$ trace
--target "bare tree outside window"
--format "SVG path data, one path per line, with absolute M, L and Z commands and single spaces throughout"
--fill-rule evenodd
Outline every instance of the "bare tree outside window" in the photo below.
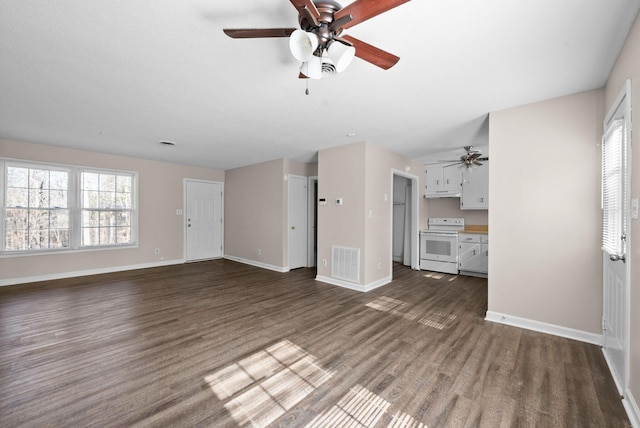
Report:
M 8 166 L 6 170 L 5 201 L 5 251 L 19 251 L 33 249 L 65 248 L 69 246 L 68 171 Z
M 133 203 L 132 202 L 133 196 L 132 192 L 133 182 L 133 175 L 126 175 L 98 172 L 82 172 L 81 177 L 82 215 L 81 232 L 83 246 L 113 245 L 129 244 L 132 240 L 132 227 L 131 220 Z
M 0 198 L 0 231 L 3 235 L 0 245 L 0 253 L 9 253 L 91 249 L 98 247 L 135 245 L 137 240 L 136 182 L 137 176 L 136 172 L 97 170 L 72 166 L 22 162 L 0 158 Z

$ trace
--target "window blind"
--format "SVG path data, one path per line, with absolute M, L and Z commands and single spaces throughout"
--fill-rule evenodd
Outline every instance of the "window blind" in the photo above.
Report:
M 602 212 L 603 216 L 602 231 L 602 248 L 610 254 L 623 255 L 625 251 L 625 241 L 621 239 L 626 228 L 624 212 L 625 208 L 624 187 L 626 178 L 624 164 L 626 160 L 625 124 L 623 119 L 615 119 L 610 124 L 603 138 L 602 151 Z

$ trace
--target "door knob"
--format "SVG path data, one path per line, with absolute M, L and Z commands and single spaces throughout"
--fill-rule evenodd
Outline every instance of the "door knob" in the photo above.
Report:
M 610 260 L 614 262 L 619 261 L 626 262 L 626 259 L 624 255 L 617 255 L 613 254 L 611 255 L 610 256 Z
M 295 226 L 291 226 L 291 230 L 294 230 L 295 228 Z

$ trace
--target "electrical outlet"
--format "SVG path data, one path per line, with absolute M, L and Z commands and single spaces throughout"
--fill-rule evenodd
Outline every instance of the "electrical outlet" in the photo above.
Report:
M 377 268 L 378 270 L 382 270 L 382 262 L 378 262 Z
M 155 248 L 154 253 L 157 255 L 161 254 L 160 253 L 160 248 Z
M 261 249 L 257 249 L 257 255 L 260 256 L 262 255 L 262 251 Z

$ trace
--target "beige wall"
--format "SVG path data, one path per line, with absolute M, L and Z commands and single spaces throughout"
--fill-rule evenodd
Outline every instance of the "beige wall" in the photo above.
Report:
M 365 191 L 365 152 L 366 144 L 363 142 L 322 150 L 318 153 L 318 198 L 326 198 L 326 205 L 318 207 L 317 276 L 331 277 L 331 245 L 337 245 L 352 248 L 359 248 L 364 252 L 364 217 Z M 338 198 L 343 198 L 344 204 L 339 206 L 335 203 Z M 364 271 L 361 264 L 360 277 L 362 282 Z M 327 267 L 322 264 L 326 260 Z
M 428 199 L 426 205 L 427 207 L 428 217 L 456 217 L 465 218 L 465 225 L 488 225 L 488 210 L 460 210 L 460 198 L 435 198 L 433 199 Z
M 640 123 L 638 112 L 640 107 L 640 17 L 637 17 L 619 56 L 605 88 L 606 92 L 606 110 L 611 106 L 627 79 L 632 78 L 632 122 L 634 122 L 634 131 L 632 135 L 632 170 L 631 198 L 640 198 L 640 135 L 638 131 Z M 631 248 L 630 261 L 631 277 L 630 281 L 631 287 L 630 293 L 631 297 L 630 305 L 631 311 L 629 388 L 635 400 L 636 406 L 640 406 L 640 268 L 640 221 L 635 219 L 631 221 Z
M 318 276 L 331 278 L 331 246 L 336 245 L 361 249 L 360 285 L 365 286 L 391 278 L 392 272 L 391 258 L 392 244 L 391 239 L 393 170 L 399 171 L 417 176 L 419 194 L 423 184 L 422 165 L 368 142 L 361 142 L 320 151 L 318 172 L 319 198 L 326 198 L 327 205 L 318 207 Z M 419 198 L 419 211 L 425 213 L 423 198 Z M 426 218 L 419 217 L 419 227 L 426 227 Z M 344 204 L 340 206 L 335 203 L 337 198 L 343 198 Z M 327 267 L 323 266 L 322 260 L 327 260 Z
M 97 250 L 78 252 L 6 257 L 0 258 L 0 280 L 20 282 L 20 278 L 54 277 L 69 275 L 75 272 L 115 270 L 138 266 L 182 262 L 184 257 L 183 243 L 184 237 L 183 217 L 175 214 L 177 209 L 183 209 L 183 199 L 184 179 L 188 178 L 222 182 L 226 179 L 223 171 L 97 153 L 15 141 L 0 140 L 0 157 L 24 160 L 101 168 L 138 171 L 139 207 L 139 246 L 135 248 L 108 250 Z M 154 248 L 160 248 L 160 255 L 154 253 Z
M 225 256 L 276 270 L 285 270 L 288 266 L 288 240 L 287 229 L 288 187 L 285 177 L 289 174 L 304 176 L 317 176 L 317 164 L 308 164 L 286 159 L 279 159 L 273 161 L 242 167 L 226 171 L 225 184 Z
M 284 165 L 284 161 L 280 159 L 253 165 L 234 169 L 226 171 L 225 186 L 225 256 L 235 257 L 243 260 L 256 262 L 280 268 L 285 267 L 284 252 L 285 245 L 284 230 L 286 223 Z
M 364 284 L 371 284 L 392 277 L 392 210 L 393 179 L 392 171 L 415 175 L 418 182 L 419 209 L 424 207 L 424 201 L 421 190 L 424 185 L 424 179 L 422 165 L 372 143 L 367 143 L 365 153 L 366 158 L 365 177 L 365 211 L 363 212 L 365 221 L 365 252 L 363 256 L 364 264 Z
M 604 91 L 596 90 L 491 113 L 490 118 L 490 137 L 491 157 L 489 182 L 491 198 L 489 214 L 489 229 L 491 248 L 488 310 L 596 334 L 601 334 L 602 298 L 602 276 L 600 242 L 600 143 L 602 130 Z

